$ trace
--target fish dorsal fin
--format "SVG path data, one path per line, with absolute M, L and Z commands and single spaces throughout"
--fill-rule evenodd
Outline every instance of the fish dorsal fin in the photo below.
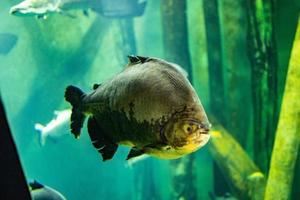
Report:
M 131 159 L 135 157 L 137 157 L 143 155 L 145 152 L 142 150 L 138 149 L 134 147 L 132 148 L 131 149 L 126 159 L 127 160 Z
M 129 63 L 130 64 L 135 64 L 140 63 L 140 61 L 137 56 L 132 55 L 128 55 Z
M 35 180 L 33 182 L 29 183 L 29 185 L 31 190 L 35 190 L 39 189 L 44 188 L 44 185 L 43 185 Z
M 148 62 L 146 61 L 150 58 L 148 57 L 138 56 L 132 55 L 130 55 L 128 56 L 129 62 L 128 66 L 131 66 L 136 64 L 143 63 Z
M 142 62 L 140 63 L 144 63 L 148 61 L 147 60 L 149 59 L 149 57 L 137 56 L 136 57 Z

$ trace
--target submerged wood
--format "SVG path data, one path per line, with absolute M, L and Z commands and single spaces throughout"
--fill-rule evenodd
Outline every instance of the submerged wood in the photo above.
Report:
M 278 69 L 277 56 L 273 24 L 273 12 L 274 2 L 269 0 L 266 1 L 262 0 L 247 0 L 248 10 L 247 16 L 248 24 L 248 33 L 247 37 L 248 41 L 248 55 L 251 66 L 251 78 L 253 110 L 253 134 L 254 142 L 253 140 L 254 159 L 263 172 L 267 172 L 271 155 L 274 138 L 275 128 L 277 123 L 278 113 L 277 73 Z
M 274 146 L 272 156 L 269 177 L 266 190 L 265 198 L 266 200 L 281 199 L 289 199 L 292 187 L 293 180 L 296 160 L 299 149 L 300 137 L 300 77 L 300 18 L 299 18 L 296 36 L 294 42 L 289 65 L 285 88 L 280 115 L 279 122 L 277 128 Z
M 226 114 L 226 118 L 231 120 L 226 120 L 226 127 L 243 147 L 252 147 L 250 136 L 251 133 L 249 127 L 253 126 L 249 122 L 252 117 L 248 114 L 252 112 L 251 104 L 252 104 L 250 84 L 250 66 L 247 55 L 247 46 L 246 42 L 247 24 L 245 23 L 247 7 L 245 2 L 241 0 L 228 0 L 219 2 L 221 10 L 222 16 L 220 21 L 222 25 L 223 56 L 223 70 L 226 81 L 226 85 L 225 89 L 227 106 Z M 215 96 L 215 92 L 212 92 L 211 96 Z M 243 101 L 243 104 L 239 103 Z
M 205 23 L 205 27 L 207 52 L 209 80 L 210 102 L 210 110 L 213 115 L 217 117 L 222 124 L 227 125 L 226 120 L 226 116 L 225 112 L 226 108 L 226 103 L 224 91 L 225 91 L 223 71 L 223 63 L 221 33 L 220 19 L 219 8 L 219 1 L 215 0 L 203 0 L 203 8 Z M 229 188 L 217 165 L 214 162 L 213 166 L 214 180 L 214 191 L 216 194 L 221 196 L 228 192 Z
M 188 41 L 187 18 L 187 13 L 186 15 L 187 9 L 186 0 L 165 0 L 161 2 L 161 7 L 163 36 L 164 50 L 165 59 L 178 64 L 182 67 L 189 73 L 189 79 L 192 83 L 192 70 L 190 58 L 189 48 Z
M 239 199 L 248 200 L 246 199 L 259 200 L 263 199 L 264 190 L 266 182 L 265 176 L 262 173 L 240 145 L 231 135 L 229 132 L 220 125 L 216 125 L 211 133 L 211 139 L 209 144 L 209 148 L 212 156 L 222 171 L 224 176 L 231 187 L 235 195 Z
M 210 98 L 210 109 L 214 116 L 215 115 L 222 124 L 226 124 L 226 116 L 224 110 L 225 99 L 224 90 L 223 65 L 222 51 L 221 32 L 219 10 L 218 0 L 203 0 L 203 8 L 205 21 L 206 41 L 207 45 L 208 65 L 209 78 Z
M 120 19 L 117 21 L 118 23 L 121 39 L 121 44 L 122 54 L 124 55 L 121 55 L 123 59 L 122 62 L 127 63 L 128 61 L 128 55 L 136 55 L 137 53 L 136 41 L 135 36 L 136 35 L 134 29 L 134 23 L 132 18 L 127 18 L 123 19 Z

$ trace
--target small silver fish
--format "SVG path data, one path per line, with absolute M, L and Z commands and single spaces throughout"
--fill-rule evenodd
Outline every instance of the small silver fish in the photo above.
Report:
M 71 114 L 71 110 L 62 110 L 60 111 L 54 111 L 54 113 L 55 117 L 46 125 L 45 126 L 39 123 L 36 123 L 35 126 L 35 130 L 37 130 L 39 135 L 39 141 L 41 146 L 44 146 L 48 138 L 55 141 L 68 133 L 68 127 Z
M 55 13 L 59 13 L 73 18 L 75 16 L 73 16 L 67 12 L 68 10 L 75 9 L 82 9 L 84 10 L 90 8 L 92 3 L 95 2 L 92 0 L 25 0 L 20 3 L 11 7 L 10 12 L 10 14 L 18 16 L 36 16 L 36 17 L 45 19 L 46 18 L 48 14 Z
M 146 5 L 146 1 L 141 2 L 133 1 L 123 1 L 125 0 L 117 1 L 108 1 L 104 2 L 101 0 L 24 0 L 18 4 L 11 7 L 10 14 L 18 16 L 35 16 L 39 18 L 45 19 L 49 14 L 53 13 L 57 13 L 65 15 L 74 18 L 74 16 L 68 13 L 69 10 L 78 9 L 83 10 L 85 15 L 87 15 L 87 10 L 90 9 L 106 17 L 114 17 L 118 18 L 123 17 L 128 17 L 139 16 L 143 14 Z

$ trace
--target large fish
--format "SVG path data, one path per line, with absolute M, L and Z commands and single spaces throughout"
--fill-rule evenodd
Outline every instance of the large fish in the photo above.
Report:
M 111 79 L 101 84 L 94 86 L 94 91 L 89 94 L 83 93 L 79 88 L 72 86 L 68 86 L 65 93 L 65 98 L 73 106 L 71 118 L 71 131 L 78 139 L 85 117 L 89 115 L 88 124 L 88 130 L 92 143 L 102 156 L 103 160 L 111 159 L 115 153 L 119 144 L 132 147 L 126 159 L 146 154 L 165 159 L 174 159 L 195 151 L 207 143 L 209 139 L 209 132 L 210 124 L 202 105 L 193 87 L 189 82 L 185 73 L 178 65 L 164 61 L 160 59 L 136 56 L 129 56 L 130 61 L 127 67 L 120 73 Z

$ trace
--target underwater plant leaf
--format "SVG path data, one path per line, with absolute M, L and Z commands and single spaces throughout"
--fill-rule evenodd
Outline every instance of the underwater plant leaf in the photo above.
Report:
M 291 193 L 294 174 L 295 166 L 299 149 L 300 141 L 300 89 L 300 59 L 299 61 L 300 53 L 300 18 L 299 16 L 297 30 L 291 55 L 285 88 L 279 120 L 276 132 L 275 142 L 274 144 L 270 168 L 265 197 L 266 200 L 277 199 L 289 199 Z

